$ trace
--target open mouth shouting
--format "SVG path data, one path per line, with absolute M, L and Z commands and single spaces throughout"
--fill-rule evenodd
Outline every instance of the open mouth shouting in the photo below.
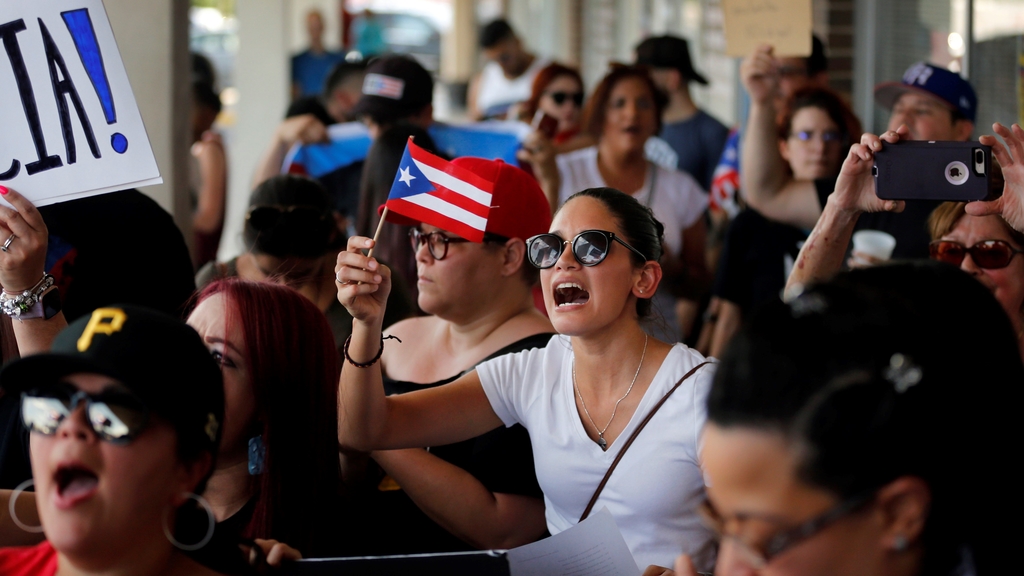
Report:
M 556 285 L 553 291 L 553 295 L 556 306 L 559 308 L 570 306 L 580 306 L 588 302 L 590 297 L 588 292 L 580 285 L 574 282 L 561 282 Z
M 69 509 L 90 498 L 96 493 L 98 485 L 98 477 L 92 470 L 79 463 L 66 463 L 59 466 L 53 476 L 53 481 L 57 488 L 57 493 L 55 501 L 56 506 L 61 509 Z

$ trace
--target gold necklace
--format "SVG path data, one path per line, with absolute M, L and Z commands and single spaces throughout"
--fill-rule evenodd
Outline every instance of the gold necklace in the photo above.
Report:
M 590 414 L 576 382 L 575 359 L 573 354 L 572 367 L 572 374 L 573 386 L 583 408 L 585 414 L 592 425 L 598 432 L 598 438 L 597 443 L 603 451 L 607 451 L 608 445 L 604 437 L 605 433 L 614 419 L 618 406 L 630 393 L 636 381 L 643 364 L 649 339 L 649 335 L 645 334 L 645 342 L 640 362 L 630 385 L 625 393 L 615 404 L 609 420 L 603 429 L 598 430 L 597 426 Z

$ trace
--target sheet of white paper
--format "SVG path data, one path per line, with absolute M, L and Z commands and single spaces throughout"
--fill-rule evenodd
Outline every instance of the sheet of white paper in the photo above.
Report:
M 546 539 L 508 551 L 512 576 L 639 576 L 640 572 L 611 514 L 605 507 L 574 527 Z
M 161 181 L 159 171 L 101 0 L 3 0 L 0 4 L 0 184 L 16 189 L 39 206 Z

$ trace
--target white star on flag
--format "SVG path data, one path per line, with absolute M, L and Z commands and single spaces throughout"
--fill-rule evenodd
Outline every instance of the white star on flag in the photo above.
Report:
M 417 177 L 411 175 L 409 166 L 405 168 L 400 169 L 401 174 L 399 180 L 404 183 L 411 188 L 411 181 L 417 178 Z

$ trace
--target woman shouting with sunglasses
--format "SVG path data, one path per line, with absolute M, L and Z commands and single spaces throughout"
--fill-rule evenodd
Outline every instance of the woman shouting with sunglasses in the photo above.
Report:
M 635 66 L 615 66 L 600 82 L 589 99 L 583 117 L 583 130 L 597 141 L 595 145 L 563 155 L 533 158 L 533 167 L 554 208 L 582 189 L 608 186 L 626 192 L 648 207 L 665 228 L 665 247 L 664 255 L 665 281 L 652 302 L 659 321 L 648 325 L 648 330 L 667 341 L 682 341 L 690 332 L 699 307 L 698 303 L 709 287 L 711 278 L 706 266 L 705 251 L 707 228 L 703 216 L 708 204 L 707 195 L 690 175 L 678 170 L 662 167 L 648 160 L 645 150 L 646 143 L 660 131 L 665 98 L 655 85 L 646 68 Z
M 45 533 L 47 540 L 35 547 L 0 549 L 0 573 L 11 575 L 97 574 L 215 574 L 183 553 L 207 545 L 216 526 L 212 511 L 200 496 L 213 468 L 223 422 L 224 396 L 219 370 L 198 335 L 180 320 L 138 307 L 110 306 L 79 319 L 56 336 L 51 353 L 24 358 L 7 366 L 0 375 L 4 393 L 21 395 L 21 420 L 31 433 L 30 448 L 39 525 L 26 519 L 16 521 L 23 530 Z
M 538 480 L 543 491 L 548 531 L 554 534 L 570 528 L 593 511 L 608 507 L 638 564 L 668 566 L 681 549 L 695 556 L 701 569 L 711 567 L 710 534 L 701 524 L 695 511 L 704 494 L 698 439 L 705 417 L 704 403 L 714 366 L 682 344 L 671 345 L 646 335 L 640 323 L 661 280 L 662 226 L 645 206 L 615 189 L 588 189 L 570 198 L 556 214 L 549 232 L 528 239 L 525 256 L 539 270 L 546 308 L 558 335 L 545 347 L 488 360 L 448 385 L 398 396 L 384 396 L 377 359 L 383 346 L 381 323 L 390 287 L 390 271 L 360 251 L 373 246 L 368 238 L 351 238 L 348 250 L 338 255 L 339 299 L 353 315 L 353 332 L 341 378 L 339 427 L 341 443 L 364 450 L 446 444 L 478 435 L 499 427 L 521 424 L 530 432 Z

